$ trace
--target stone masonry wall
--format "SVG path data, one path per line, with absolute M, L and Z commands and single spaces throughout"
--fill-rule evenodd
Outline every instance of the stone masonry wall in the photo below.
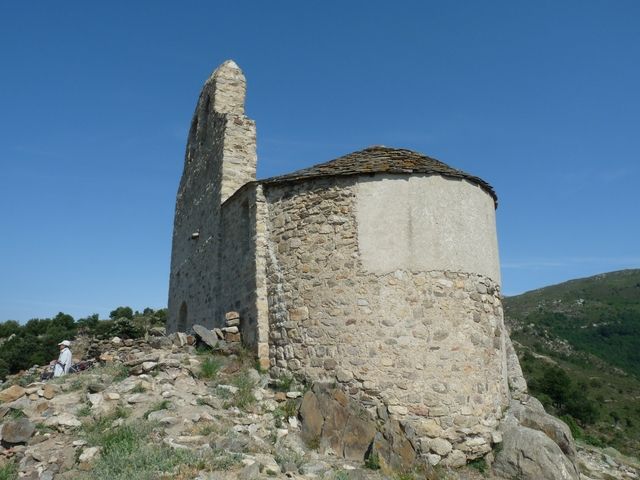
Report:
M 265 185 L 265 194 L 269 211 L 267 266 L 270 327 L 270 361 L 274 375 L 290 372 L 319 381 L 336 381 L 353 396 L 380 412 L 388 412 L 414 433 L 415 447 L 430 462 L 458 465 L 489 451 L 502 413 L 508 402 L 505 330 L 498 286 L 489 278 L 470 272 L 396 270 L 390 273 L 376 274 L 365 271 L 359 258 L 356 200 L 358 186 L 355 178 L 318 179 L 295 185 Z
M 186 154 L 185 166 L 177 196 L 173 235 L 170 283 L 168 305 L 168 331 L 185 331 L 193 323 L 211 324 L 215 306 L 213 302 L 217 295 L 215 288 L 219 258 L 217 252 L 220 234 L 219 230 L 221 161 L 226 119 L 220 115 L 211 115 L 211 121 L 205 122 L 205 116 L 198 122 L 198 116 L 205 115 L 200 101 L 192 126 Z
M 244 115 L 245 79 L 239 67 L 231 60 L 221 65 L 206 82 L 200 95 L 193 118 L 186 149 L 184 170 L 177 195 L 173 237 L 167 325 L 169 331 L 187 331 L 195 322 L 210 327 L 221 325 L 225 320 L 219 314 L 224 308 L 221 303 L 220 259 L 222 254 L 224 234 L 221 230 L 221 204 L 243 185 L 254 180 L 256 165 L 255 123 Z
M 220 290 L 217 305 L 216 319 L 221 319 L 217 326 L 221 326 L 225 312 L 234 311 L 239 312 L 242 323 L 241 328 L 246 342 L 255 343 L 254 335 L 256 319 L 255 302 L 255 243 L 253 242 L 255 221 L 255 188 L 242 190 L 228 200 L 223 206 L 221 214 L 221 249 L 219 286 Z
M 220 327 L 227 311 L 239 312 L 244 344 L 264 360 L 263 366 L 267 368 L 268 356 L 267 337 L 268 329 L 264 242 L 265 223 L 264 218 L 264 201 L 262 197 L 262 188 L 255 184 L 251 184 L 237 192 L 223 204 L 221 220 L 222 243 L 220 266 L 218 309 L 216 315 L 216 319 L 222 319 L 215 325 Z
M 222 173 L 221 202 L 224 202 L 240 188 L 245 184 L 254 180 L 256 175 L 256 136 L 255 123 L 248 118 L 235 116 L 227 121 L 224 143 L 224 159 Z

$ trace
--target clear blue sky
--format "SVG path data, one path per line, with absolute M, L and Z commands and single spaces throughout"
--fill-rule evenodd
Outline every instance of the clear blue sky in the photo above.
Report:
M 166 305 L 174 202 L 181 171 L 187 131 L 201 85 L 216 66 L 230 57 L 241 66 L 248 80 L 247 114 L 257 121 L 260 178 L 291 171 L 375 144 L 415 149 L 479 176 L 494 186 L 501 202 L 497 212 L 504 294 L 514 294 L 568 279 L 617 269 L 640 267 L 640 2 L 636 0 L 596 1 L 334 1 L 175 2 L 155 1 L 2 2 L 0 11 L 0 320 L 54 316 L 60 310 L 79 317 L 96 312 L 103 316 L 118 305 L 159 308 Z

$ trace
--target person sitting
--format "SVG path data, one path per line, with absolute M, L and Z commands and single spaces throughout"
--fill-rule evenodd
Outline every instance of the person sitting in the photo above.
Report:
M 54 367 L 53 373 L 53 377 L 59 377 L 68 374 L 72 364 L 72 354 L 70 349 L 71 341 L 65 340 L 58 344 L 60 351 L 60 353 L 57 361 L 55 360 L 50 363 Z

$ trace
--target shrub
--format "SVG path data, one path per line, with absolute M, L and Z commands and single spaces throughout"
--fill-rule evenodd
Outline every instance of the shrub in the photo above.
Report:
M 220 429 L 219 425 L 213 422 L 207 422 L 202 424 L 198 427 L 197 432 L 200 435 L 207 436 L 213 433 L 216 433 L 220 431 Z
M 16 463 L 12 461 L 0 466 L 0 480 L 14 480 L 18 479 L 18 468 Z
M 127 306 L 121 306 L 117 308 L 110 312 L 109 316 L 110 318 L 116 320 L 114 319 L 125 318 L 131 320 L 133 319 L 133 312 L 131 308 Z
M 91 409 L 90 405 L 86 404 L 85 404 L 79 408 L 75 414 L 79 417 L 85 417 L 90 415 L 91 413 Z
M 591 387 L 598 388 L 602 387 L 603 386 L 603 382 L 600 379 L 596 378 L 592 378 L 589 383 Z
M 0 358 L 0 380 L 4 380 L 9 373 L 10 373 L 8 364 L 4 359 Z
M 380 465 L 379 456 L 376 452 L 372 452 L 365 458 L 365 462 L 364 464 L 366 468 L 373 470 L 378 470 L 380 469 Z
M 202 363 L 200 368 L 199 377 L 205 379 L 210 379 L 215 378 L 222 365 L 222 361 L 217 357 L 207 357 Z
M 294 382 L 294 377 L 288 374 L 284 374 L 277 379 L 275 386 L 275 390 L 283 392 L 287 392 L 290 391 L 291 387 Z
M 149 415 L 154 412 L 167 409 L 171 405 L 170 401 L 166 400 L 161 400 L 163 401 L 158 402 L 152 406 L 151 407 L 151 408 L 144 413 L 144 419 L 148 419 Z
M 110 429 L 115 420 L 126 418 L 130 415 L 130 411 L 124 408 L 119 406 L 110 414 L 98 418 L 92 421 L 90 420 L 84 423 L 82 427 L 84 435 L 89 443 L 96 445 L 100 445 L 103 433 Z
M 98 480 L 151 480 L 159 478 L 161 473 L 173 471 L 178 465 L 192 465 L 200 462 L 200 458 L 197 454 L 183 450 L 174 450 L 165 445 L 158 445 L 151 442 L 149 436 L 154 426 L 148 422 L 138 422 L 104 431 L 94 438 L 94 444 L 103 446 L 101 455 L 87 478 Z
M 104 366 L 104 373 L 109 374 L 107 375 L 112 375 L 114 382 L 119 382 L 125 379 L 129 376 L 129 369 L 124 364 L 120 363 L 113 363 L 115 364 Z
M 127 339 L 125 338 L 133 339 L 142 337 L 144 334 L 144 330 L 134 324 L 132 320 L 124 317 L 116 319 L 109 330 L 108 336 L 112 337 L 116 336 Z
M 570 430 L 574 439 L 578 439 L 582 438 L 584 433 L 581 427 L 577 423 L 575 419 L 570 415 L 564 415 L 559 418 L 566 423 Z
M 596 447 L 603 448 L 607 446 L 607 444 L 600 438 L 593 435 L 585 435 L 583 439 L 587 443 Z
M 21 386 L 25 387 L 34 382 L 38 380 L 38 377 L 34 374 L 29 374 L 21 377 L 18 382 Z
M 299 453 L 286 449 L 284 449 L 277 452 L 275 456 L 275 460 L 283 469 L 292 465 L 294 465 L 298 469 L 303 465 L 304 461 L 304 456 Z
M 488 467 L 485 459 L 483 458 L 477 458 L 468 462 L 468 466 L 474 469 L 483 474 L 486 472 Z
M 597 421 L 599 417 L 599 408 L 596 403 L 591 400 L 581 392 L 576 390 L 573 397 L 568 400 L 567 402 L 565 411 L 570 415 L 585 424 L 591 424 Z
M 283 409 L 284 413 L 287 418 L 297 416 L 298 412 L 298 408 L 299 406 L 297 401 L 293 399 L 288 399 L 284 404 Z
M 131 393 L 144 393 L 148 390 L 140 383 L 139 382 L 136 386 L 131 389 Z
M 249 372 L 242 370 L 232 381 L 233 385 L 237 387 L 238 391 L 234 396 L 234 404 L 239 408 L 244 408 L 256 402 L 253 393 L 254 382 L 247 373 Z
M 321 441 L 320 436 L 312 436 L 314 437 L 308 439 L 306 442 L 307 447 L 312 450 L 318 450 L 320 447 Z
M 24 418 L 26 417 L 25 413 L 21 410 L 16 408 L 10 408 L 8 413 L 6 414 L 8 418 L 15 419 Z

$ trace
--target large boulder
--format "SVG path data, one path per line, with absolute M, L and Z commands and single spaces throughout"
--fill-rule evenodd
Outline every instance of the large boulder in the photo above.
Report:
M 17 419 L 5 422 L 2 426 L 0 437 L 3 442 L 10 444 L 26 443 L 31 437 L 35 431 L 35 425 L 26 418 Z
M 171 339 L 165 336 L 150 336 L 148 342 L 151 347 L 157 349 L 162 349 L 167 348 L 167 349 L 171 347 L 172 343 Z
M 304 441 L 309 445 L 318 444 L 322 433 L 322 429 L 324 422 L 324 417 L 320 410 L 318 398 L 316 394 L 312 391 L 307 391 L 303 398 L 299 411 L 299 415 L 302 421 L 301 424 L 301 435 Z
M 528 389 L 527 384 L 522 371 L 517 354 L 510 339 L 509 335 L 504 335 L 505 339 L 505 343 L 507 367 L 507 376 L 510 393 L 512 398 L 519 399 L 526 396 Z
M 186 333 L 182 332 L 175 332 L 168 337 L 172 340 L 173 344 L 179 347 L 183 347 L 187 345 L 188 343 L 188 337 Z
M 308 445 L 316 447 L 323 453 L 331 452 L 336 455 L 354 461 L 361 462 L 373 455 L 377 456 L 376 460 L 385 472 L 400 471 L 409 468 L 417 462 L 417 453 L 411 438 L 416 437 L 396 420 L 387 418 L 385 422 L 375 418 L 358 402 L 347 396 L 342 390 L 317 382 L 304 396 L 299 411 L 301 422 L 301 436 Z
M 201 325 L 195 324 L 192 328 L 197 337 L 204 343 L 211 348 L 216 348 L 218 342 L 218 338 L 216 334 L 212 331 Z
M 301 421 L 302 436 L 309 446 L 319 447 L 321 452 L 331 451 L 338 456 L 355 461 L 363 461 L 372 444 L 376 431 L 376 424 L 367 412 L 355 402 L 350 400 L 340 389 L 331 388 L 316 384 L 313 389 L 307 392 L 303 399 L 299 413 Z
M 545 412 L 544 407 L 535 397 L 530 396 L 521 402 L 516 401 L 512 401 L 510 405 L 510 411 L 522 426 L 534 429 L 544 433 L 559 446 L 563 453 L 568 456 L 571 460 L 575 461 L 577 453 L 574 440 L 568 426 L 563 422 L 557 418 Z
M 502 422 L 501 427 L 503 439 L 503 445 L 496 455 L 494 466 L 496 472 L 508 478 L 517 478 L 521 480 L 579 480 L 579 474 L 573 462 L 567 457 L 556 443 L 543 432 L 520 425 L 517 419 L 513 414 L 509 413 Z
M 58 427 L 59 430 L 65 427 L 74 428 L 79 427 L 83 424 L 73 415 L 65 412 L 55 416 L 50 417 L 44 421 L 46 426 L 54 427 Z
M 409 468 L 416 463 L 417 457 L 416 451 L 407 434 L 400 423 L 396 420 L 392 419 L 388 419 L 379 429 L 375 436 L 374 442 L 372 448 L 372 453 L 377 455 L 382 470 L 388 473 L 394 471 L 401 471 Z
M 0 402 L 8 403 L 16 400 L 25 395 L 26 391 L 24 388 L 18 385 L 14 385 L 10 387 L 1 391 L 0 392 Z

